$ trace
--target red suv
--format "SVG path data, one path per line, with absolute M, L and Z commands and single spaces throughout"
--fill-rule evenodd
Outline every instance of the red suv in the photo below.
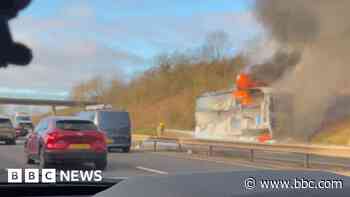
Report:
M 102 170 L 106 168 L 107 164 L 107 154 L 106 137 L 104 133 L 98 130 L 92 121 L 81 119 L 74 117 L 49 117 L 40 121 L 34 131 L 30 134 L 25 143 L 25 150 L 28 164 L 34 164 L 35 160 L 39 161 L 42 168 L 46 168 L 51 164 L 59 162 L 77 161 L 80 162 L 93 162 L 96 168 Z

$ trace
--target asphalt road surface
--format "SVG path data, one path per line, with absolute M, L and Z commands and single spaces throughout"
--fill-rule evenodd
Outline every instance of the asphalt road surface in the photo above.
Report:
M 155 175 L 170 174 L 201 172 L 234 171 L 265 169 L 277 169 L 276 167 L 269 167 L 262 165 L 263 161 L 254 163 L 234 161 L 228 162 L 219 162 L 215 158 L 209 159 L 195 159 L 185 153 L 167 152 L 154 153 L 150 151 L 133 150 L 129 153 L 114 152 L 108 154 L 108 165 L 103 174 L 105 178 L 112 178 Z M 39 168 L 38 164 L 30 165 L 25 163 L 25 157 L 23 144 L 24 140 L 18 140 L 16 145 L 7 145 L 0 143 L 0 169 L 13 168 Z M 260 156 L 268 159 L 295 160 L 299 160 L 303 159 L 295 155 L 285 155 L 266 153 L 257 153 L 257 158 Z M 93 165 L 89 164 L 65 165 L 60 165 L 53 166 L 58 169 L 93 169 Z M 237 157 L 245 158 L 246 157 L 242 152 L 234 153 L 230 152 L 230 154 L 236 154 Z M 349 165 L 349 160 L 342 161 L 345 165 Z M 279 165 L 278 169 L 283 169 L 284 169 L 283 165 Z M 339 160 L 337 162 L 342 163 Z
M 161 153 L 157 153 L 138 151 L 132 151 L 129 153 L 114 152 L 108 154 L 108 164 L 107 168 L 104 172 L 104 177 L 111 177 L 115 178 L 120 177 L 145 176 L 150 175 L 171 174 L 199 172 L 231 171 L 254 170 L 255 168 L 250 166 L 219 163 L 208 161 L 181 158 Z M 25 163 L 25 156 L 23 144 L 23 141 L 18 141 L 16 145 L 10 145 L 0 144 L 0 169 L 13 168 L 39 168 L 38 164 L 30 165 Z M 66 169 L 92 169 L 93 165 L 86 164 L 80 165 L 74 166 L 55 166 L 55 168 Z

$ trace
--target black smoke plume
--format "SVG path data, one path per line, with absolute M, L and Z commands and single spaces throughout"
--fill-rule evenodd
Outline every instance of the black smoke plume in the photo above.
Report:
M 271 40 L 278 43 L 279 47 L 275 56 L 268 61 L 261 63 L 263 65 L 256 68 L 259 72 L 254 72 L 257 78 L 267 78 L 273 85 L 277 89 L 282 89 L 290 91 L 293 94 L 294 102 L 293 106 L 294 114 L 291 118 L 294 123 L 293 133 L 297 138 L 307 139 L 319 128 L 327 117 L 328 111 L 335 111 L 349 105 L 344 105 L 343 102 L 336 102 L 336 97 L 340 94 L 349 94 L 350 92 L 350 17 L 350 0 L 256 0 L 254 12 L 257 20 L 264 28 L 267 34 L 266 39 Z M 285 53 L 285 51 L 292 51 L 292 53 Z

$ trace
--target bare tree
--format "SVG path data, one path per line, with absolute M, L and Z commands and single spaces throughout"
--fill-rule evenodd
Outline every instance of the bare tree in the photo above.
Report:
M 101 101 L 106 90 L 106 87 L 104 82 L 102 78 L 98 76 L 84 83 L 82 83 L 74 87 L 71 93 L 71 97 L 74 99 L 79 100 L 88 100 Z
M 229 36 L 226 32 L 222 31 L 216 31 L 209 33 L 206 38 L 205 42 L 201 50 L 202 57 L 206 60 L 214 61 L 216 60 L 220 60 L 224 59 L 228 52 L 231 47 Z

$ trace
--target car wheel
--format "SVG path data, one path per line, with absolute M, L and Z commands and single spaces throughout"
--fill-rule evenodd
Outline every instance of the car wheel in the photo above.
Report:
M 122 148 L 122 150 L 125 154 L 126 153 L 130 152 L 130 147 L 124 147 L 126 148 Z
M 12 139 L 10 141 L 11 146 L 12 145 L 16 145 L 16 138 Z
M 27 156 L 26 163 L 29 164 L 35 164 L 35 161 L 33 159 L 32 160 L 28 154 L 27 154 L 26 158 Z
M 107 158 L 102 158 L 104 159 L 97 160 L 93 163 L 95 163 L 95 168 L 99 170 L 105 170 L 107 166 Z
M 39 156 L 40 158 L 40 166 L 39 164 L 40 168 L 48 168 L 49 167 L 49 163 L 47 161 L 45 157 L 44 151 L 41 149 L 40 150 Z

